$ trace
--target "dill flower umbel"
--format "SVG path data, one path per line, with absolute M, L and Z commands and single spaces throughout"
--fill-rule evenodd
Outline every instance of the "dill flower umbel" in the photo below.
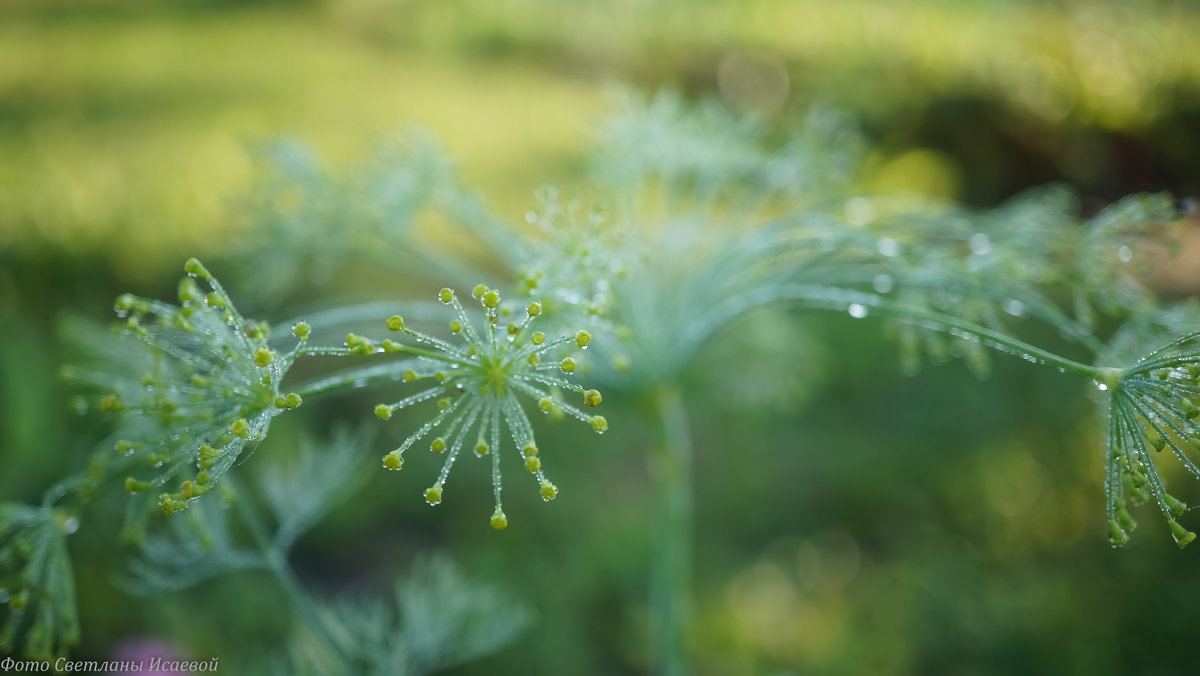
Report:
M 498 530 L 508 526 L 501 502 L 501 473 L 500 456 L 502 428 L 506 428 L 522 460 L 524 469 L 536 479 L 541 497 L 548 502 L 557 496 L 558 488 L 546 477 L 531 423 L 518 394 L 532 400 L 542 414 L 575 417 L 600 434 L 608 428 L 607 420 L 563 399 L 564 390 L 580 396 L 582 407 L 596 407 L 603 399 L 597 390 L 586 390 L 565 378 L 580 368 L 577 360 L 563 352 L 587 349 L 593 338 L 585 329 L 552 339 L 531 326 L 542 313 L 542 304 L 535 300 L 519 312 L 502 306 L 499 292 L 480 284 L 472 294 L 483 307 L 484 324 L 481 328 L 472 323 L 454 291 L 443 287 L 438 300 L 453 307 L 457 316 L 447 327 L 466 344 L 457 345 L 409 328 L 401 316 L 390 317 L 386 323 L 388 330 L 411 337 L 429 350 L 384 340 L 379 347 L 354 334 L 346 337 L 349 352 L 402 352 L 419 357 L 403 375 L 404 382 L 433 381 L 433 386 L 391 404 L 381 403 L 374 409 L 377 416 L 386 421 L 399 409 L 436 400 L 436 414 L 383 458 L 383 466 L 396 471 L 402 467 L 406 451 L 435 431 L 440 433 L 430 441 L 430 451 L 447 456 L 436 481 L 423 493 L 430 506 L 440 503 L 451 468 L 464 447 L 470 447 L 477 457 L 491 456 L 495 505 L 490 524 Z M 505 315 L 512 320 L 502 325 Z
M 72 368 L 67 375 L 108 390 L 99 400 L 99 409 L 122 415 L 115 451 L 118 457 L 108 465 L 131 473 L 124 479 L 127 492 L 141 494 L 161 488 L 157 503 L 166 515 L 184 508 L 212 488 L 240 456 L 248 444 L 265 438 L 273 416 L 301 405 L 300 395 L 280 393 L 280 383 L 308 337 L 309 327 L 301 322 L 292 330 L 298 341 L 290 352 L 278 353 L 267 344 L 267 326 L 243 318 L 218 282 L 202 264 L 194 258 L 187 261 L 178 292 L 179 306 L 126 294 L 119 297 L 114 308 L 125 321 L 125 332 L 141 341 L 150 349 L 144 373 L 105 373 Z
M 1153 498 L 1166 518 L 1172 536 L 1181 548 L 1195 540 L 1196 534 L 1177 522 L 1188 507 L 1169 493 L 1155 463 L 1163 451 L 1170 451 L 1195 478 L 1200 478 L 1200 468 L 1188 455 L 1200 449 L 1200 409 L 1195 402 L 1200 396 L 1200 332 L 1190 332 L 1143 356 L 1130 366 L 1115 372 L 1110 382 L 1101 384 L 1108 392 L 1108 446 L 1106 492 L 1111 542 L 1115 545 L 1125 544 L 1136 525 L 1126 507 L 1127 500 L 1137 506 Z

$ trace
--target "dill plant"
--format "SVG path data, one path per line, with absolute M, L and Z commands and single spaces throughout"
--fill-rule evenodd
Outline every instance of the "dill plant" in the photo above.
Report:
M 696 106 L 664 93 L 648 100 L 628 95 L 602 129 L 589 174 L 600 198 L 593 207 L 548 185 L 536 191 L 537 203 L 516 226 L 490 214 L 427 145 L 333 184 L 306 160 L 279 175 L 267 191 L 326 191 L 337 198 L 317 205 L 299 201 L 272 223 L 274 241 L 289 241 L 298 260 L 319 260 L 322 237 L 351 221 L 364 230 L 337 243 L 345 256 L 371 253 L 381 241 L 411 253 L 460 286 L 470 265 L 411 233 L 415 215 L 428 207 L 478 240 L 518 290 L 513 302 L 482 283 L 470 295 L 482 309 L 482 323 L 472 319 L 451 287 L 438 292 L 449 341 L 410 325 L 439 315 L 416 303 L 376 325 L 386 338 L 349 333 L 342 344 L 310 344 L 313 333 L 380 314 L 381 305 L 347 306 L 284 325 L 293 335 L 276 340 L 263 323 L 243 319 L 206 267 L 189 260 L 177 306 L 124 295 L 117 303 L 129 333 L 150 349 L 138 359 L 112 362 L 116 372 L 70 369 L 71 378 L 106 389 L 92 403 L 119 416 L 118 437 L 97 455 L 88 472 L 53 488 L 43 509 L 6 507 L 12 533 L 47 544 L 42 556 L 9 544 L 4 569 L 22 571 L 13 589 L 48 589 L 34 631 L 26 643 L 35 654 L 76 639 L 64 542 L 74 511 L 117 475 L 141 505 L 151 500 L 166 514 L 204 509 L 206 494 L 238 482 L 226 475 L 251 442 L 266 437 L 272 419 L 327 393 L 402 381 L 425 388 L 373 410 L 384 421 L 403 409 L 426 407 L 429 419 L 382 459 L 383 468 L 399 470 L 407 453 L 425 440 L 444 466 L 422 496 L 430 505 L 441 503 L 452 466 L 466 448 L 492 463 L 493 528 L 509 524 L 501 502 L 501 452 L 516 455 L 546 501 L 560 490 L 547 478 L 526 405 L 552 418 L 571 417 L 602 433 L 609 421 L 590 411 L 603 397 L 574 381 L 579 350 L 593 348 L 586 372 L 611 398 L 626 399 L 657 440 L 649 450 L 656 486 L 650 599 L 655 663 L 661 673 L 688 673 L 687 632 L 692 516 L 690 399 L 714 395 L 684 387 L 684 375 L 709 345 L 730 339 L 750 312 L 837 311 L 859 320 L 878 316 L 898 342 L 901 368 L 915 375 L 924 360 L 962 359 L 981 378 L 992 368 L 989 348 L 1084 378 L 1106 424 L 1107 517 L 1111 543 L 1124 545 L 1135 525 L 1126 503 L 1155 502 L 1181 548 L 1196 538 L 1180 521 L 1186 505 L 1168 491 L 1156 465 L 1167 451 L 1200 478 L 1193 456 L 1200 444 L 1200 323 L 1187 307 L 1165 307 L 1141 281 L 1142 250 L 1169 239 L 1181 206 L 1166 195 L 1132 195 L 1082 223 L 1075 195 L 1061 186 L 1033 190 L 989 211 L 907 198 L 859 196 L 851 192 L 862 145 L 851 123 L 830 110 L 815 108 L 781 144 L 762 123 L 712 104 Z M 209 571 L 264 566 L 273 570 L 339 669 L 393 658 L 366 659 L 321 617 L 286 566 L 284 553 L 304 524 L 287 525 L 292 508 L 277 509 L 280 531 L 272 538 L 249 507 L 244 516 L 262 552 L 210 561 Z M 359 363 L 325 377 L 285 388 L 282 382 L 296 359 L 331 355 Z M 1050 350 L 1021 338 L 1036 323 L 1063 345 Z M 357 219 L 363 200 L 341 198 L 364 187 L 375 218 Z M 176 549 L 150 549 L 144 559 L 168 567 Z M 4 635 L 11 639 L 22 624 L 24 606 L 11 614 Z M 288 489 L 267 488 L 272 503 L 287 504 Z M 132 508 L 135 523 L 147 510 Z

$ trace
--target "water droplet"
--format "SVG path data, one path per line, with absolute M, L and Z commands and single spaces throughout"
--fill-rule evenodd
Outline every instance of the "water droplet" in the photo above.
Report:
M 880 239 L 877 243 L 877 247 L 880 254 L 887 257 L 895 257 L 899 255 L 900 251 L 900 245 L 898 241 L 892 238 L 885 237 Z
M 846 219 L 851 225 L 862 226 L 870 223 L 873 218 L 873 209 L 870 203 L 866 198 L 860 197 L 855 197 L 848 200 L 845 205 L 845 213 Z
M 1123 262 L 1131 262 L 1133 255 L 1133 250 L 1128 246 L 1127 245 L 1119 247 L 1117 254 L 1119 259 Z
M 1020 301 L 1016 299 L 1008 299 L 1004 304 L 1004 310 L 1009 314 L 1015 317 L 1021 317 L 1024 313 L 1024 304 Z
M 68 535 L 74 534 L 79 529 L 79 521 L 76 517 L 72 516 L 66 519 L 63 523 L 62 526 L 63 531 Z
M 873 283 L 873 287 L 878 293 L 885 294 L 891 291 L 894 287 L 894 283 L 891 277 L 886 274 L 879 274 L 874 277 Z
M 973 233 L 968 240 L 968 245 L 973 254 L 980 256 L 986 256 L 990 254 L 992 249 L 988 236 L 983 233 Z
M 862 318 L 866 317 L 868 312 L 866 307 L 858 303 L 854 303 L 848 306 L 848 311 L 851 317 L 856 318 Z
M 1098 383 L 1098 389 L 1101 391 L 1106 391 L 1108 390 L 1108 386 L 1104 383 Z

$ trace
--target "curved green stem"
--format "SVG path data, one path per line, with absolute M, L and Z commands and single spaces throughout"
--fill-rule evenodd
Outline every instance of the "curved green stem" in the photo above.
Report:
M 691 575 L 691 538 L 693 526 L 692 447 L 686 408 L 678 388 L 673 385 L 662 385 L 656 393 L 655 406 L 658 419 L 658 438 L 652 458 L 652 467 L 658 490 L 655 520 L 652 533 L 651 558 L 651 613 L 652 645 L 657 673 L 672 676 L 681 676 L 689 672 L 685 640 L 686 622 L 689 614 Z
M 411 367 L 412 363 L 402 362 L 392 362 L 385 364 L 376 364 L 369 366 L 339 371 L 329 376 L 303 383 L 290 389 L 305 399 L 315 396 L 341 390 L 355 389 L 379 382 L 394 382 L 403 371 Z
M 389 349 L 394 352 L 398 352 L 415 356 L 427 358 L 459 366 L 465 365 L 462 361 L 446 355 L 442 353 L 401 344 L 394 344 Z M 353 354 L 349 348 L 338 346 L 307 346 L 296 350 L 297 356 L 348 356 Z
M 731 299 L 724 311 L 718 310 L 708 319 L 711 323 L 729 321 L 746 308 L 755 307 L 774 302 L 792 302 L 816 309 L 830 309 L 843 311 L 855 304 L 887 314 L 899 321 L 927 326 L 933 329 L 972 336 L 981 340 L 989 347 L 1019 354 L 1029 360 L 1053 365 L 1061 369 L 1111 384 L 1118 380 L 1123 372 L 1120 368 L 1090 366 L 1037 347 L 1007 334 L 949 315 L 899 303 L 877 294 L 821 285 L 790 284 L 771 288 L 755 290 Z
M 226 477 L 225 482 L 234 489 L 238 509 L 257 544 L 269 569 L 274 575 L 291 603 L 330 657 L 336 661 L 343 673 L 353 673 L 352 662 L 335 640 L 327 625 L 320 617 L 314 601 L 300 582 L 290 565 L 284 552 L 269 534 L 261 518 L 246 494 L 233 477 Z

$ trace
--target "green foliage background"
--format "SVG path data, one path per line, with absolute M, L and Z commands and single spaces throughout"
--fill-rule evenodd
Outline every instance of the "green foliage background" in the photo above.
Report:
M 150 297 L 170 297 L 184 257 L 199 255 L 218 273 L 240 264 L 231 241 L 254 225 L 245 204 L 264 172 L 247 147 L 283 134 L 309 142 L 336 167 L 353 166 L 382 139 L 419 125 L 442 143 L 464 179 L 513 222 L 533 204 L 533 187 L 547 180 L 577 185 L 612 84 L 674 89 L 762 115 L 780 133 L 814 102 L 836 105 L 861 122 L 869 148 L 859 192 L 912 191 L 989 207 L 1029 186 L 1061 180 L 1077 187 L 1089 211 L 1124 194 L 1147 189 L 1197 193 L 1200 108 L 1199 12 L 1172 2 L 671 2 L 409 1 L 260 3 L 14 0 L 0 10 L 0 497 L 31 502 L 68 467 L 82 467 L 103 426 L 72 413 L 56 371 L 73 354 L 55 328 L 71 312 L 107 321 L 113 296 L 132 287 Z M 803 315 L 812 342 L 749 357 L 822 364 L 786 388 L 714 346 L 698 363 L 719 366 L 735 393 L 783 389 L 786 397 L 746 406 L 704 385 L 713 373 L 697 368 L 690 402 L 696 451 L 695 601 L 691 645 L 702 673 L 1179 673 L 1195 665 L 1187 628 L 1200 619 L 1194 547 L 1179 553 L 1155 519 L 1121 552 L 1108 547 L 1102 507 L 1103 446 L 1080 382 L 1009 360 L 982 383 L 957 361 L 906 378 L 877 321 Z M 304 579 L 326 597 L 388 590 L 422 552 L 447 551 L 471 575 L 516 593 L 536 612 L 533 629 L 503 651 L 455 673 L 627 673 L 646 669 L 646 579 L 651 491 L 644 449 L 652 433 L 627 412 L 639 401 L 605 400 L 614 431 L 599 439 L 549 427 L 540 445 L 561 448 L 556 477 L 561 497 L 546 506 L 531 492 L 509 491 L 511 527 L 498 535 L 483 525 L 487 495 L 467 491 L 432 511 L 417 497 L 426 479 L 374 472 L 364 487 L 297 543 L 294 561 Z M 178 594 L 132 600 L 113 580 L 130 554 L 115 543 L 122 502 L 114 497 L 92 511 L 72 542 L 84 635 L 78 655 L 102 658 L 129 636 L 162 636 L 191 657 L 244 665 L 291 633 L 273 588 L 250 570 Z M 348 418 L 373 427 L 373 395 L 306 404 L 303 416 L 284 416 L 244 471 L 289 458 L 305 433 Z M 429 297 L 442 280 L 387 277 L 376 269 L 345 266 L 321 290 L 330 297 Z M 1167 294 L 1194 294 L 1196 263 L 1184 257 L 1155 277 Z M 300 297 L 282 295 L 245 310 L 283 320 Z M 486 467 L 467 462 L 463 482 L 486 484 Z M 487 270 L 487 254 L 465 240 L 459 244 Z M 389 444 L 403 427 L 394 423 L 380 431 Z M 377 449 L 367 447 L 360 460 L 374 467 Z

